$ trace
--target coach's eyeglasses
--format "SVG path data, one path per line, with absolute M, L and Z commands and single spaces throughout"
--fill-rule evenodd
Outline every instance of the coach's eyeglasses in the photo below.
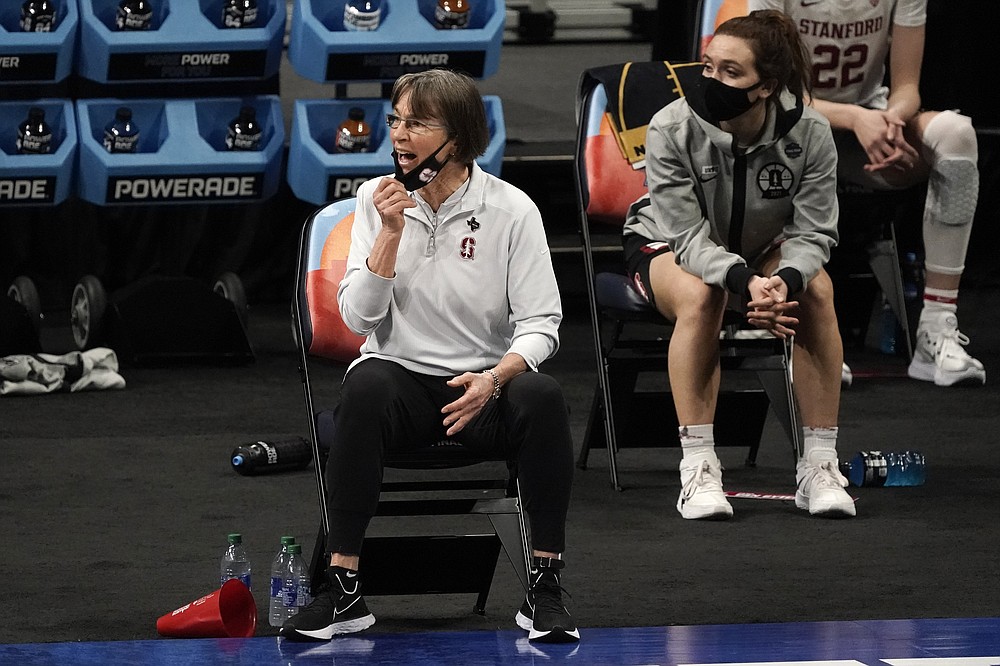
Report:
M 418 134 L 426 134 L 430 132 L 434 129 L 448 129 L 445 125 L 431 123 L 417 119 L 405 118 L 392 114 L 386 114 L 386 123 L 389 128 L 396 129 L 401 123 L 409 131 Z

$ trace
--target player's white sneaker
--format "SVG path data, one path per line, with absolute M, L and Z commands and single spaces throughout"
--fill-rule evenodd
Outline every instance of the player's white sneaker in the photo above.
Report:
M 842 365 L 842 386 L 846 388 L 851 386 L 853 382 L 853 374 L 851 369 L 845 361 Z
M 914 356 L 908 368 L 908 374 L 911 378 L 927 381 L 932 381 L 939 386 L 967 385 L 978 386 L 985 384 L 986 374 L 982 363 L 968 354 L 963 347 L 969 343 L 969 338 L 958 330 L 957 316 L 950 313 L 940 319 L 936 328 L 928 326 L 922 321 L 917 332 L 917 341 Z
M 726 498 L 722 488 L 722 467 L 717 458 L 711 460 L 702 458 L 693 460 L 682 460 L 679 467 L 682 487 L 677 504 L 677 509 L 685 519 L 725 520 L 733 516 L 733 509 Z
M 856 515 L 854 501 L 844 489 L 848 484 L 848 480 L 839 472 L 837 459 L 818 461 L 815 465 L 804 458 L 797 463 L 796 474 L 797 488 L 795 498 L 796 507 L 807 511 L 811 514 L 827 517 L 851 517 Z

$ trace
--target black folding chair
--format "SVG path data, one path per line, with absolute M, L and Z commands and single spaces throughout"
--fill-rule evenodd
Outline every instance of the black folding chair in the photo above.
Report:
M 492 529 L 489 533 L 466 534 L 442 533 L 397 534 L 366 537 L 360 554 L 366 595 L 445 593 L 478 593 L 474 611 L 483 614 L 502 546 L 525 590 L 528 585 L 529 549 L 515 471 L 502 464 L 472 455 L 466 448 L 449 441 L 419 443 L 416 449 L 389 454 L 385 463 L 404 479 L 383 482 L 376 517 L 401 516 L 444 517 L 476 514 L 488 516 Z M 311 375 L 322 364 L 345 368 L 358 354 L 362 338 L 350 331 L 341 319 L 336 298 L 337 287 L 345 272 L 356 200 L 352 198 L 335 202 L 311 214 L 301 231 L 293 312 L 293 329 L 299 351 L 299 362 L 314 457 L 321 523 L 312 560 L 313 585 L 319 584 L 330 557 L 325 548 L 329 527 L 325 482 L 326 451 L 335 435 L 333 410 L 316 410 Z M 480 475 L 459 474 L 463 467 Z M 414 521 L 407 521 L 407 529 L 412 529 Z
M 644 172 L 629 164 L 644 154 L 645 128 L 653 112 L 679 96 L 692 76 L 701 76 L 699 63 L 633 62 L 586 70 L 582 76 L 577 105 L 578 130 L 575 160 L 575 174 L 586 277 L 599 379 L 577 467 L 586 468 L 590 448 L 606 445 L 612 485 L 620 490 L 616 453 L 620 447 L 656 447 L 677 441 L 677 421 L 668 387 L 649 390 L 640 383 L 641 373 L 659 373 L 662 385 L 667 365 L 668 339 L 673 326 L 642 298 L 625 275 L 621 249 L 622 226 L 629 206 L 646 192 Z M 720 349 L 724 379 L 733 376 L 730 388 L 720 392 L 715 423 L 716 442 L 721 446 L 749 446 L 747 465 L 754 466 L 769 404 L 783 427 L 798 458 L 800 435 L 792 386 L 790 345 L 776 338 L 738 329 L 739 316 L 727 316 Z M 741 385 L 733 371 L 746 371 L 757 378 L 753 386 Z M 605 81 L 616 83 L 610 96 Z

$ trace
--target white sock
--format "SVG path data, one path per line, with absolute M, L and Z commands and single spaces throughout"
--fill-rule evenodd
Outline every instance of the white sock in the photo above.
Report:
M 715 459 L 714 424 L 702 424 L 702 425 L 680 426 L 678 432 L 684 459 Z
M 803 459 L 812 464 L 819 464 L 823 462 L 837 460 L 836 446 L 839 428 L 835 426 L 822 428 L 803 427 Z
M 948 290 L 929 288 L 924 288 L 923 307 L 920 316 L 920 324 L 932 329 L 937 329 L 941 320 L 948 315 L 957 313 L 958 289 Z

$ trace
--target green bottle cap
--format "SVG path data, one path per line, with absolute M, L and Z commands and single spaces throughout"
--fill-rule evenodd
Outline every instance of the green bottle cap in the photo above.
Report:
M 289 545 L 295 543 L 295 536 L 282 536 L 280 540 L 282 545 Z
M 288 552 L 292 554 L 301 554 L 301 544 L 288 544 Z
M 242 543 L 242 535 L 239 533 L 230 533 L 228 536 L 228 542 L 231 544 L 237 544 Z

